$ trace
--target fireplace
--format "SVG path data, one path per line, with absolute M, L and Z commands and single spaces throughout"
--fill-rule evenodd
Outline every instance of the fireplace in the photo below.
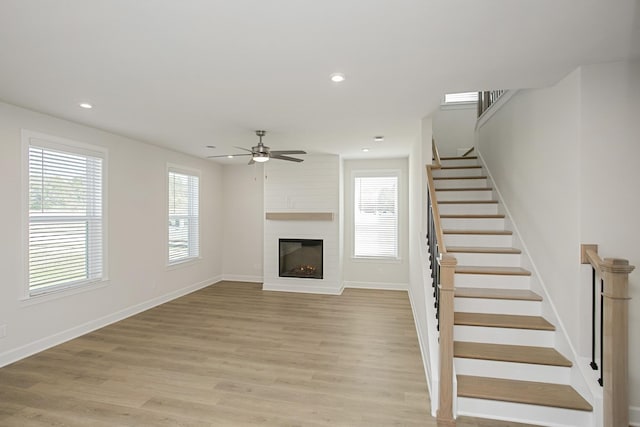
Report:
M 323 279 L 323 240 L 319 239 L 279 239 L 279 277 L 285 277 Z

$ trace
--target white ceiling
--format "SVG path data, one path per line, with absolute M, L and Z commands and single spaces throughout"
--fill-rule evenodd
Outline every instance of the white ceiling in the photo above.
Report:
M 255 129 L 269 130 L 264 142 L 274 149 L 305 149 L 310 152 L 339 153 L 346 157 L 404 156 L 417 135 L 420 118 L 433 112 L 444 92 L 505 88 L 540 87 L 554 82 L 581 64 L 640 57 L 640 0 L 548 0 L 526 1 L 502 0 L 133 0 L 0 0 L 0 100 L 198 156 L 239 152 L 231 147 L 256 145 Z M 329 81 L 330 73 L 343 72 L 348 80 L 338 85 Z M 95 105 L 91 111 L 77 107 L 81 100 Z M 372 136 L 385 135 L 385 142 L 373 145 Z M 367 154 L 359 150 L 367 145 L 373 149 Z

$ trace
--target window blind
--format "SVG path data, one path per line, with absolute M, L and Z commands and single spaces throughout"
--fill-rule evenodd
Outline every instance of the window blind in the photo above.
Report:
M 398 258 L 398 175 L 392 176 L 355 176 L 354 181 L 354 257 L 373 257 Z
M 461 93 L 455 93 L 445 94 L 444 104 L 455 103 L 463 103 L 478 102 L 478 92 L 463 92 Z
M 29 293 L 34 294 L 100 279 L 103 275 L 103 158 L 101 152 L 94 155 L 86 154 L 86 150 L 73 151 L 73 146 L 62 149 L 51 148 L 49 144 L 39 144 L 35 140 L 29 144 L 28 157 L 29 179 L 29 224 L 28 237 Z
M 170 168 L 168 175 L 169 184 L 168 189 L 168 210 L 169 214 L 168 235 L 168 260 L 169 264 L 180 262 L 199 256 L 199 177 Z

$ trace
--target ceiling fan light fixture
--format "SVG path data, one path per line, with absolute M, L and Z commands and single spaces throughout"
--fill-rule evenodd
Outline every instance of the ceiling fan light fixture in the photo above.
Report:
M 268 153 L 256 152 L 255 154 L 254 152 L 252 159 L 256 162 L 267 162 L 269 159 L 269 155 Z

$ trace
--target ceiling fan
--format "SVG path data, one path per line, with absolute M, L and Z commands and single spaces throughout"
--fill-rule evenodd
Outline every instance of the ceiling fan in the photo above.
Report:
M 249 153 L 236 154 L 232 155 L 226 155 L 206 156 L 209 158 L 231 157 L 242 156 L 252 156 L 248 164 L 250 165 L 256 162 L 265 162 L 271 159 L 276 159 L 297 162 L 301 162 L 304 160 L 288 156 L 288 154 L 308 154 L 302 150 L 294 150 L 274 151 L 270 150 L 270 147 L 263 145 L 262 138 L 267 132 L 263 130 L 256 130 L 256 134 L 259 138 L 259 143 L 251 148 L 250 150 L 242 147 L 234 147 L 249 152 Z

